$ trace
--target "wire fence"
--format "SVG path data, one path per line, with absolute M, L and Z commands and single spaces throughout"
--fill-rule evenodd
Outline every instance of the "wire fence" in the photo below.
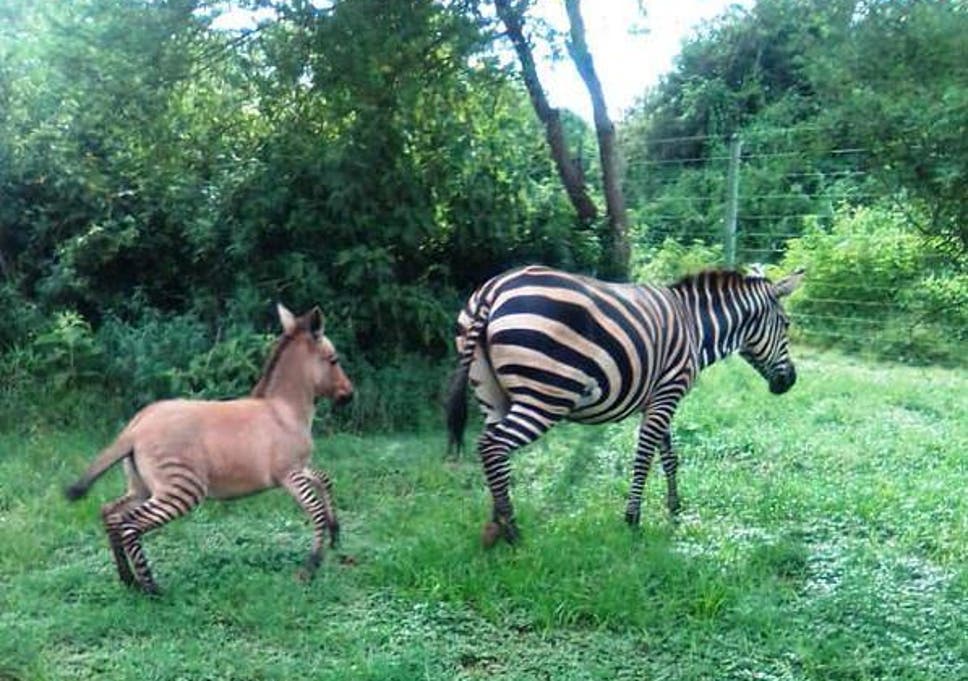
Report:
M 626 195 L 639 231 L 635 236 L 637 247 L 653 251 L 670 238 L 683 245 L 698 243 L 722 252 L 719 262 L 706 264 L 741 267 L 785 266 L 792 243 L 807 231 L 828 233 L 849 208 L 883 201 L 892 194 L 870 170 L 869 151 L 859 146 L 832 144 L 822 128 L 775 129 L 746 134 L 740 139 L 711 135 L 660 138 L 626 151 Z M 910 297 L 903 298 L 893 282 L 856 281 L 865 274 L 859 271 L 843 280 L 826 280 L 821 287 L 805 286 L 790 305 L 792 321 L 801 334 L 821 343 L 861 348 L 877 343 L 890 321 L 893 336 L 916 335 L 934 309 L 920 315 L 913 313 Z M 951 263 L 944 254 L 925 251 L 918 256 L 924 266 L 942 268 Z M 843 243 L 843 249 L 862 248 L 860 244 Z M 962 328 L 955 331 L 963 340 L 968 332 Z

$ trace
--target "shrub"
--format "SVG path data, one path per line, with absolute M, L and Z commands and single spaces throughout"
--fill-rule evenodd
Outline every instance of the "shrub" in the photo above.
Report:
M 387 359 L 378 366 L 361 357 L 345 357 L 344 367 L 355 388 L 353 400 L 346 407 L 334 408 L 328 403 L 320 403 L 317 408 L 318 430 L 333 429 L 356 432 L 388 432 L 438 430 L 443 431 L 443 395 L 450 372 L 456 365 L 455 361 L 432 359 L 413 354 L 403 354 Z
M 193 315 L 166 315 L 146 307 L 135 321 L 125 321 L 115 316 L 108 317 L 98 331 L 97 338 L 107 357 L 104 379 L 104 386 L 119 393 L 130 411 L 153 401 L 182 394 L 185 386 L 184 376 L 194 358 L 210 349 L 212 341 L 206 326 Z
M 0 326 L 0 352 L 19 346 L 25 345 L 29 340 L 30 336 L 43 328 L 43 318 L 36 304 L 24 298 L 11 282 L 0 282 L 0 307 L 4 312 L 3 322 Z
M 794 314 L 797 329 L 807 340 L 828 344 L 834 343 L 849 349 L 870 351 L 888 358 L 911 361 L 963 361 L 959 348 L 966 340 L 968 312 L 968 278 L 956 260 L 941 255 L 934 242 L 911 227 L 907 218 L 898 211 L 879 207 L 840 210 L 829 230 L 815 221 L 808 222 L 802 237 L 790 240 L 782 269 L 804 267 L 808 273 L 801 290 L 791 298 L 789 309 Z
M 192 357 L 187 368 L 172 371 L 175 392 L 202 398 L 233 398 L 247 394 L 256 383 L 271 348 L 273 336 L 248 331 L 216 343 L 208 350 Z
M 723 261 L 723 250 L 720 244 L 711 245 L 698 240 L 685 244 L 670 237 L 664 240 L 660 246 L 644 249 L 636 253 L 631 267 L 632 279 L 637 282 L 660 284 L 671 283 L 689 274 L 720 265 Z
M 55 391 L 86 386 L 98 382 L 103 370 L 103 350 L 96 341 L 91 325 L 78 313 L 71 310 L 56 312 L 45 331 L 32 341 L 31 346 L 34 350 L 32 372 L 37 377 L 49 383 Z

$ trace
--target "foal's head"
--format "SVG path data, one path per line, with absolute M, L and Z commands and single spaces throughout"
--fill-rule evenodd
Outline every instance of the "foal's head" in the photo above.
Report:
M 328 398 L 340 405 L 349 402 L 353 395 L 353 386 L 340 365 L 337 353 L 332 343 L 324 334 L 324 320 L 322 312 L 316 307 L 298 318 L 280 303 L 277 308 L 285 337 L 279 342 L 287 342 L 301 363 L 298 370 L 304 375 L 309 377 L 315 396 Z
M 746 360 L 768 381 L 770 391 L 776 394 L 782 394 L 791 388 L 796 380 L 796 372 L 789 354 L 788 341 L 789 319 L 783 310 L 780 300 L 794 291 L 801 284 L 804 274 L 801 269 L 776 283 L 763 280 L 767 285 L 765 289 L 761 307 L 748 331 L 744 345 L 740 349 L 740 355 Z

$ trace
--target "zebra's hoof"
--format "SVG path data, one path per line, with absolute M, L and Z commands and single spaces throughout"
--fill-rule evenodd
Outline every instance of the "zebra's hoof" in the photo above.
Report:
M 625 518 L 626 522 L 630 527 L 635 528 L 639 527 L 640 523 L 640 511 L 636 510 L 637 511 L 626 511 Z
M 160 597 L 162 593 L 159 587 L 153 582 L 145 584 L 140 584 L 140 588 L 143 594 L 147 596 L 152 598 L 156 598 Z
M 304 566 L 297 569 L 295 573 L 295 580 L 302 583 L 309 583 L 315 578 L 316 571 L 306 566 Z
M 502 534 L 502 528 L 498 523 L 491 521 L 484 523 L 481 535 L 481 541 L 483 548 L 490 549 Z
M 513 545 L 517 543 L 520 539 L 520 532 L 517 527 L 516 523 L 512 520 L 507 520 L 501 524 L 503 535 L 508 544 Z

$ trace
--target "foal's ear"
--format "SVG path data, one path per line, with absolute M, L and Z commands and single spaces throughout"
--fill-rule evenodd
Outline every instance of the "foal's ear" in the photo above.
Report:
M 778 282 L 774 286 L 777 296 L 782 297 L 788 296 L 800 286 L 805 275 L 805 270 L 801 268 L 794 271 L 794 272 Z
M 318 306 L 316 306 L 308 313 L 309 329 L 314 336 L 319 337 L 323 335 L 325 322 L 323 314 Z
M 296 319 L 292 312 L 285 307 L 282 303 L 277 302 L 277 310 L 284 333 L 291 334 L 295 329 L 297 324 Z

